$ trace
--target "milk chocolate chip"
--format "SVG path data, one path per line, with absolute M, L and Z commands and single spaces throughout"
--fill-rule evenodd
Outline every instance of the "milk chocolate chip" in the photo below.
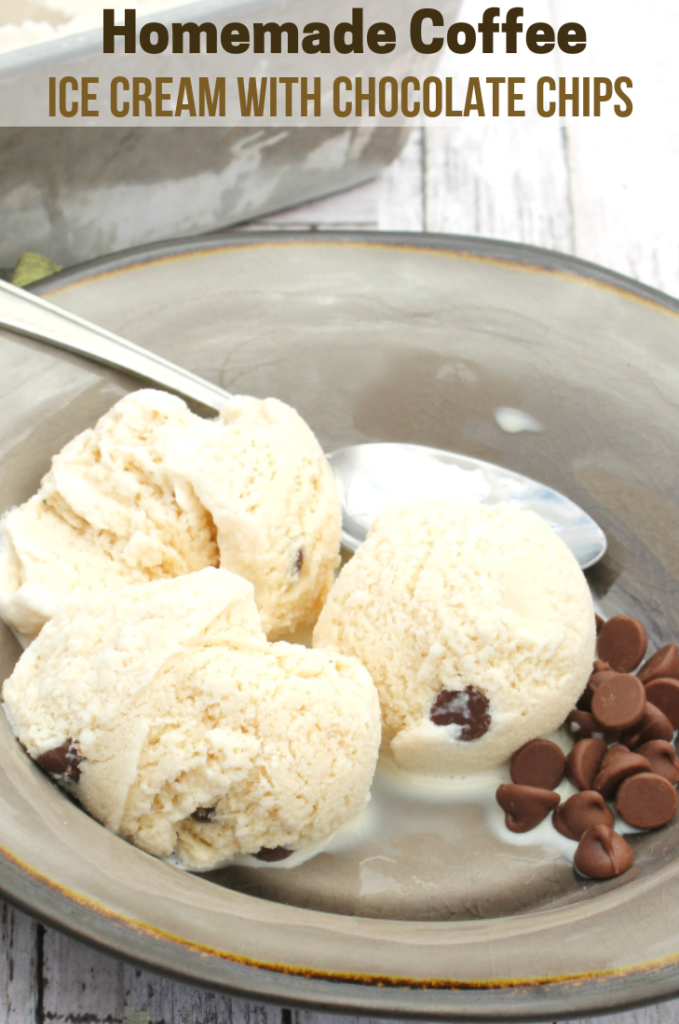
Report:
M 589 790 L 572 796 L 555 810 L 552 819 L 555 829 L 568 838 L 579 841 L 587 830 L 597 825 L 605 825 L 612 829 L 614 822 L 614 816 L 604 799 L 599 793 Z
M 216 807 L 197 807 L 191 815 L 191 818 L 196 821 L 202 823 L 210 823 L 214 821 L 216 811 Z
M 596 825 L 583 834 L 575 853 L 574 862 L 576 869 L 587 877 L 595 879 L 606 879 L 619 876 L 630 868 L 634 859 L 632 850 L 624 839 L 606 825 Z
M 592 695 L 592 713 L 596 721 L 604 728 L 627 729 L 634 725 L 642 719 L 646 704 L 646 693 L 643 685 L 635 675 L 619 674 L 604 680 Z M 679 694 L 679 682 L 677 685 Z
M 294 851 L 288 849 L 283 847 L 278 847 L 274 848 L 263 848 L 253 855 L 258 859 L 265 862 L 276 862 L 284 860 L 291 856 Z
M 673 818 L 679 803 L 679 797 L 675 788 L 669 781 L 659 775 L 648 772 L 635 775 L 625 780 L 620 786 L 616 795 L 615 809 L 626 823 L 640 829 L 656 829 L 665 825 Z
M 625 750 L 617 752 L 614 747 L 604 758 L 593 785 L 594 790 L 600 793 L 606 799 L 611 799 L 623 781 L 632 775 L 644 772 L 650 772 L 651 766 L 647 759 L 636 753 L 632 753 Z
M 669 678 L 655 678 L 645 686 L 646 699 L 660 709 L 668 718 L 674 729 L 679 728 L 679 680 Z
M 602 739 L 586 738 L 575 744 L 566 760 L 566 775 L 570 782 L 580 790 L 591 790 L 607 750 L 606 742 Z
M 37 758 L 36 762 L 41 769 L 52 775 L 69 777 L 73 782 L 78 782 L 81 774 L 79 766 L 84 759 L 78 750 L 75 741 L 69 737 L 62 745 L 45 752 Z
M 485 695 L 468 685 L 463 691 L 442 690 L 437 696 L 430 710 L 430 719 L 435 725 L 444 726 L 454 724 L 462 727 L 458 739 L 465 742 L 472 741 L 484 735 L 490 727 L 491 721 L 489 710 L 489 702 Z
M 647 635 L 644 626 L 635 618 L 625 615 L 618 615 L 608 620 L 602 628 L 597 640 L 597 650 L 600 658 L 608 662 L 613 669 L 621 673 L 631 673 L 645 655 L 647 647 Z
M 577 703 L 577 708 L 581 710 L 591 711 L 592 698 L 595 692 L 604 681 L 618 674 L 609 667 L 596 668 L 597 665 L 604 665 L 606 664 L 598 661 L 595 665 L 595 671 L 591 674 L 586 687 Z
M 656 678 L 672 678 L 679 679 L 679 651 L 676 644 L 667 644 L 654 654 L 651 658 L 647 660 L 637 674 L 643 683 L 647 683 Z
M 673 785 L 679 783 L 679 759 L 672 743 L 659 739 L 655 739 L 640 746 L 637 751 L 639 755 L 645 757 L 650 763 L 652 772 L 665 778 Z
M 581 740 L 591 738 L 593 733 L 597 732 L 601 735 L 604 731 L 596 723 L 593 716 L 590 712 L 579 710 L 575 710 L 570 712 L 566 720 L 566 727 L 576 743 Z
M 560 799 L 559 795 L 552 791 L 529 786 L 512 784 L 504 784 L 499 786 L 496 795 L 497 802 L 505 812 L 505 823 L 508 829 L 516 833 L 523 833 L 531 830 L 539 824 L 558 806 Z
M 598 636 L 602 629 L 605 624 L 605 620 L 602 617 L 595 613 L 595 625 L 596 635 Z
M 510 773 L 512 781 L 517 784 L 550 790 L 555 789 L 563 779 L 565 770 L 566 758 L 561 748 L 551 741 L 543 739 L 535 739 L 527 743 L 514 754 L 510 766 Z
M 652 740 L 663 740 L 668 741 L 672 740 L 674 733 L 674 728 L 665 714 L 647 699 L 646 707 L 643 718 L 639 722 L 624 733 L 622 738 L 630 749 L 634 749 Z

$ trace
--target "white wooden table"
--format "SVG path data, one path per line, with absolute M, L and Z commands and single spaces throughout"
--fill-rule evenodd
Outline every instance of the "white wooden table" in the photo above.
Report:
M 443 232 L 492 236 L 551 248 L 599 262 L 679 297 L 679 119 L 669 114 L 679 94 L 679 72 L 664 58 L 647 61 L 646 74 L 659 93 L 664 87 L 668 105 L 633 122 L 572 123 L 565 127 L 537 118 L 457 121 L 452 128 L 415 128 L 400 159 L 376 181 L 347 193 L 269 218 L 252 227 L 278 229 L 345 228 Z M 331 1024 L 329 1017 L 232 1000 L 179 985 L 95 952 L 45 928 L 7 906 L 2 906 L 2 951 L 0 958 L 0 1023 L 119 1024 L 269 1024 Z M 615 1024 L 661 1024 L 679 1021 L 679 999 L 672 1002 L 617 1016 Z M 671 40 L 679 35 L 679 6 L 675 0 L 647 0 L 646 10 L 658 18 L 662 34 Z M 555 24 L 572 19 L 580 0 L 544 0 Z M 602 20 L 611 7 L 591 5 L 586 17 L 590 32 L 609 30 Z M 616 0 L 620 16 L 639 14 L 639 5 L 632 0 Z M 544 74 L 560 73 L 545 66 Z

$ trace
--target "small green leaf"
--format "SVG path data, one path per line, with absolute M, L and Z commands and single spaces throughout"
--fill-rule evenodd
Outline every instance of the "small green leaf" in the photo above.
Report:
M 62 267 L 47 257 L 37 253 L 26 252 L 21 255 L 12 273 L 11 283 L 19 287 L 24 287 L 60 271 Z

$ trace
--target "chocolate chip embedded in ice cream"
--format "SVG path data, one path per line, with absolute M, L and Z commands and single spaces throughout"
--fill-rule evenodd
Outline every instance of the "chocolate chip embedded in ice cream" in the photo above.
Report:
M 257 859 L 269 863 L 273 863 L 285 860 L 291 856 L 294 851 L 288 849 L 284 847 L 277 847 L 275 848 L 263 848 L 254 854 Z
M 69 738 L 63 744 L 42 753 L 36 758 L 36 762 L 41 769 L 51 775 L 67 777 L 75 782 L 79 781 L 81 773 L 79 765 L 84 759 L 73 740 Z
M 197 807 L 191 815 L 192 820 L 202 823 L 210 823 L 215 820 L 216 812 L 216 807 Z
M 340 572 L 315 627 L 313 645 L 353 654 L 367 667 L 380 693 L 386 748 L 399 768 L 427 774 L 445 775 L 478 770 L 503 763 L 528 741 L 545 736 L 559 728 L 587 684 L 594 657 L 594 610 L 586 579 L 569 549 L 538 515 L 509 507 L 466 503 L 450 500 L 390 506 L 378 515 L 365 542 Z M 443 726 L 448 702 L 464 692 L 479 702 L 466 727 L 462 721 Z M 482 700 L 470 695 L 477 690 L 487 702 L 487 717 L 481 714 Z
M 456 738 L 465 743 L 478 739 L 488 731 L 491 723 L 488 700 L 483 693 L 472 687 L 467 687 L 462 691 L 443 690 L 437 696 L 430 710 L 430 719 L 435 725 L 442 726 L 455 725 L 460 727 Z

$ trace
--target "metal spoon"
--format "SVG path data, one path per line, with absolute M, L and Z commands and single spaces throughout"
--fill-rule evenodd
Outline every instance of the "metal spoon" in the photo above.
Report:
M 451 452 L 409 444 L 388 443 L 356 445 L 333 452 L 328 457 L 336 475 L 343 511 L 342 541 L 353 551 L 364 541 L 368 529 L 380 508 L 395 501 L 428 498 L 456 498 L 490 504 L 504 503 L 519 508 L 533 510 L 542 516 L 570 548 L 583 569 L 595 564 L 605 553 L 607 544 L 603 531 L 587 513 L 564 495 L 527 477 L 490 463 Z M 122 369 L 154 385 L 160 385 L 213 411 L 219 411 L 231 397 L 225 390 L 164 359 L 31 293 L 0 281 L 0 328 L 82 355 L 114 368 Z

